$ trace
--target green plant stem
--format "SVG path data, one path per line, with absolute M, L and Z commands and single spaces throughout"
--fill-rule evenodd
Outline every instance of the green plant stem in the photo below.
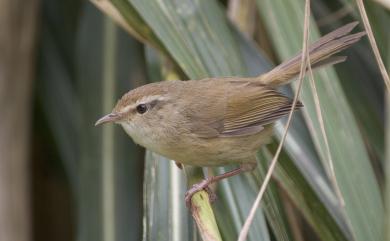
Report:
M 390 95 L 389 93 L 385 96 L 386 106 L 386 117 L 385 115 L 387 125 L 386 128 L 385 142 L 387 147 L 386 150 L 385 157 L 386 155 L 386 162 L 385 169 L 386 167 L 385 173 L 387 178 L 386 193 L 385 199 L 386 197 L 386 202 L 387 214 L 385 220 L 385 231 L 384 236 L 386 241 L 390 241 L 390 228 L 389 230 L 390 224 L 390 217 L 389 213 L 390 203 L 390 177 L 389 179 L 390 173 L 390 123 Z
M 114 145 L 115 147 L 114 139 L 114 127 L 111 125 L 103 126 L 102 139 L 102 152 L 103 156 L 102 163 L 102 199 L 103 227 L 103 240 L 107 241 L 111 240 L 115 240 L 115 180 Z M 104 23 L 104 56 L 103 79 L 103 112 L 108 113 L 114 104 L 115 97 L 115 67 L 116 43 L 117 29 L 112 20 L 106 17 Z
M 194 194 L 191 199 L 191 213 L 197 225 L 199 232 L 201 236 L 204 241 L 213 241 L 222 240 L 216 221 L 209 199 L 209 195 L 206 191 L 202 190 Z M 184 170 L 187 177 L 188 188 L 199 182 L 203 180 L 204 176 L 201 168 L 199 168 L 188 166 L 184 166 Z

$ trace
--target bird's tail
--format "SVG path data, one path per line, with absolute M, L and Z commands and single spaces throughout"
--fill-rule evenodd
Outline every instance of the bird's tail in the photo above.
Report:
M 346 60 L 346 56 L 332 56 L 335 54 L 349 47 L 356 42 L 360 40 L 360 38 L 366 34 L 365 32 L 360 32 L 353 34 L 349 34 L 356 26 L 359 22 L 352 22 L 333 31 L 322 37 L 308 47 L 310 61 L 312 69 L 328 65 L 331 65 L 342 62 Z M 284 85 L 299 74 L 301 66 L 302 51 L 289 60 L 282 63 L 269 72 L 261 75 L 256 78 L 264 84 L 274 86 Z

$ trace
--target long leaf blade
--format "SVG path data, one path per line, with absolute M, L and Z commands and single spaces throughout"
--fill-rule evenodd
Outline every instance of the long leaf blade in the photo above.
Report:
M 382 235 L 383 205 L 378 184 L 372 169 L 368 155 L 351 110 L 340 87 L 339 81 L 334 71 L 330 68 L 319 71 L 315 78 L 324 117 L 325 127 L 327 131 L 331 154 L 333 159 L 338 183 L 345 202 L 345 211 L 354 236 L 358 240 L 381 240 Z M 302 1 L 287 2 L 277 1 L 258 1 L 258 5 L 272 36 L 280 56 L 284 59 L 298 51 L 300 47 L 303 17 L 303 6 Z M 322 160 L 327 167 L 327 161 L 321 136 L 320 129 L 312 99 L 309 83 L 305 83 L 302 93 L 302 99 L 306 108 L 307 119 L 313 126 L 311 130 Z M 318 32 L 312 23 L 310 39 L 315 39 L 319 37 Z

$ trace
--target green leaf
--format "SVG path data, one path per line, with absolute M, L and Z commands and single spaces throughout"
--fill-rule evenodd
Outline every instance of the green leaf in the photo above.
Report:
M 337 180 L 339 186 L 345 202 L 345 214 L 352 231 L 353 237 L 357 240 L 382 240 L 383 215 L 384 211 L 380 191 L 365 148 L 364 142 L 358 129 L 350 107 L 340 86 L 339 80 L 331 67 L 325 70 L 318 71 L 315 78 L 320 100 L 331 153 L 334 164 Z M 281 58 L 285 59 L 297 52 L 301 47 L 303 16 L 303 1 L 286 2 L 277 0 L 271 1 L 267 0 L 263 1 L 258 0 L 258 6 L 276 47 L 277 52 Z M 305 106 L 306 117 L 313 127 L 311 131 L 324 166 L 328 166 L 323 143 L 310 88 L 309 83 L 305 81 L 301 97 Z M 311 23 L 310 40 L 318 39 L 319 35 L 315 26 Z
M 270 181 L 270 182 L 264 195 L 262 208 L 264 211 L 268 221 L 270 225 L 277 240 L 284 241 L 293 240 L 284 208 L 283 204 L 278 192 L 278 187 L 274 181 Z M 259 178 L 258 183 L 262 183 L 268 169 L 268 166 L 265 161 L 258 161 L 259 166 L 256 173 Z M 256 187 L 259 185 L 253 185 Z M 265 158 L 260 159 L 265 160 Z
M 143 241 L 151 240 L 197 240 L 196 230 L 193 229 L 194 225 L 186 208 L 183 199 L 186 188 L 185 180 L 184 176 L 177 166 L 173 162 L 151 152 L 147 151 L 145 163 L 144 188 L 144 230 Z
M 385 118 L 387 123 L 385 127 L 386 134 L 385 137 L 386 150 L 385 157 L 385 170 L 386 180 L 385 199 L 386 203 L 385 203 L 387 211 L 388 209 L 389 211 L 390 203 L 390 94 L 388 93 L 387 93 L 385 101 L 385 108 L 386 114 Z M 384 236 L 386 241 L 390 241 L 390 216 L 388 211 L 384 221 L 385 223 L 385 229 Z M 389 47 L 386 58 L 387 60 L 387 69 L 390 69 L 390 47 Z
M 227 225 L 221 227 L 221 232 L 227 231 L 232 234 L 228 236 L 224 234 L 224 240 L 236 240 L 252 205 L 256 197 L 257 189 L 252 186 L 245 173 L 226 180 L 219 182 L 218 197 L 220 197 L 215 205 L 219 212 L 216 213 L 217 221 L 223 220 L 222 224 Z M 253 224 L 249 232 L 247 240 L 270 240 L 270 236 L 266 225 L 266 221 L 263 212 L 260 208 L 255 216 Z M 224 168 L 219 168 L 219 174 L 228 171 Z M 230 218 L 232 223 L 229 223 L 225 220 Z M 223 207 L 218 207 L 220 205 Z
M 131 3 L 138 12 L 153 30 L 163 44 L 186 74 L 192 78 L 198 79 L 211 76 L 232 75 L 243 73 L 243 67 L 239 58 L 230 58 L 239 56 L 236 44 L 229 31 L 224 13 L 220 7 L 213 1 L 206 2 L 202 1 L 152 1 L 130 0 Z
M 383 136 L 384 130 L 384 124 L 383 113 L 384 105 L 383 101 L 384 97 L 384 83 L 379 71 L 371 49 L 367 47 L 368 40 L 364 39 L 353 46 L 343 54 L 349 57 L 346 62 L 335 66 L 345 94 L 356 117 L 356 120 L 364 138 L 368 140 L 365 143 L 371 155 L 375 157 L 371 160 L 378 163 L 373 165 L 382 165 L 384 158 L 384 140 Z M 368 15 L 372 16 L 371 21 L 378 42 L 385 43 L 390 33 L 386 23 L 390 21 L 390 16 L 386 14 L 385 10 L 372 2 L 368 1 L 366 4 Z M 313 9 L 314 14 L 319 21 L 332 13 L 330 9 L 325 5 L 332 5 L 332 1 L 326 2 L 315 2 Z M 331 24 L 321 25 L 321 32 L 325 34 L 348 22 L 342 19 L 338 20 L 334 19 Z M 355 11 L 354 8 L 350 8 L 351 14 L 359 16 L 359 12 L 356 6 Z M 356 5 L 354 0 L 352 3 L 348 3 L 350 7 Z M 382 44 L 383 53 L 387 53 Z M 364 28 L 361 24 L 360 29 Z
M 125 134 L 115 127 L 102 135 L 102 129 L 93 125 L 97 118 L 109 111 L 110 106 L 126 90 L 131 89 L 130 80 L 142 79 L 144 69 L 139 63 L 143 58 L 141 45 L 119 30 L 93 6 L 86 2 L 78 20 L 77 16 L 81 6 L 74 6 L 68 3 L 46 1 L 44 9 L 40 55 L 39 76 L 38 81 L 39 87 L 37 91 L 43 111 L 46 116 L 49 128 L 54 138 L 53 148 L 57 148 L 71 186 L 70 192 L 75 196 L 71 208 L 75 208 L 72 218 L 77 231 L 76 236 L 81 240 L 101 240 L 105 238 L 114 237 L 119 240 L 129 237 L 139 240 L 141 236 L 142 218 L 142 163 L 139 157 L 140 152 Z M 102 138 L 106 142 L 105 146 L 111 146 L 111 150 L 102 152 Z M 111 175 L 101 174 L 104 167 Z M 104 98 L 108 102 L 106 107 L 101 106 Z M 102 192 L 103 186 L 109 189 L 109 193 Z M 50 162 L 57 162 L 53 157 L 48 156 Z M 103 164 L 110 164 L 108 169 Z M 104 83 L 112 85 L 103 87 Z
M 327 240 L 346 240 L 346 237 L 351 237 L 346 221 L 337 203 L 319 159 L 311 139 L 309 131 L 304 122 L 303 117 L 300 112 L 295 112 L 284 147 L 292 160 L 287 160 L 287 157 L 282 155 L 278 168 L 282 169 L 285 174 L 276 176 L 282 187 L 287 193 L 299 210 L 301 211 L 308 222 L 319 235 L 327 237 Z M 264 67 L 270 68 L 271 64 L 267 62 L 257 49 L 244 38 L 239 38 L 239 42 L 242 50 L 242 55 L 246 58 L 246 63 L 250 63 L 248 67 L 249 74 L 255 76 L 264 71 Z M 275 125 L 275 129 L 277 136 L 281 136 L 284 130 L 285 120 L 283 119 Z M 291 91 L 286 85 L 282 90 L 286 95 L 293 96 Z M 315 205 L 323 214 L 319 217 L 317 212 L 310 207 Z M 267 202 L 267 195 L 273 196 L 267 190 L 264 202 Z M 269 159 L 263 155 L 260 159 L 264 165 L 263 161 Z M 307 201 L 298 197 L 302 196 L 308 197 Z M 293 189 L 290 183 L 298 183 Z M 279 221 L 279 226 L 282 223 L 283 215 Z M 258 67 L 263 65 L 263 69 Z M 290 167 L 290 165 L 295 165 L 295 167 Z
M 352 238 L 347 228 L 340 218 L 334 217 L 337 211 L 334 207 L 330 208 L 330 202 L 335 200 L 320 200 L 325 195 L 318 192 L 320 191 L 329 190 L 327 185 L 322 184 L 321 188 L 317 185 L 310 184 L 300 172 L 300 171 L 295 165 L 295 163 L 290 160 L 285 153 L 282 153 L 280 157 L 279 163 L 275 170 L 274 177 L 287 193 L 289 197 L 302 213 L 306 220 L 323 240 L 351 240 Z M 271 151 L 264 149 L 261 154 L 261 159 L 270 162 L 272 158 Z M 311 175 L 317 174 L 317 177 L 320 177 L 315 167 L 309 165 Z M 268 147 L 275 152 L 277 145 L 276 143 Z M 318 188 L 313 190 L 313 186 Z

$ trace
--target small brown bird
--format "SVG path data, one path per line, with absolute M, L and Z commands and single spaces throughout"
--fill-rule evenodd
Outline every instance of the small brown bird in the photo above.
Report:
M 284 85 L 299 74 L 301 62 L 301 52 L 299 54 L 268 72 L 257 77 L 248 78 L 236 77 L 224 77 L 185 81 L 170 81 L 148 84 L 130 91 L 120 99 L 111 113 L 98 120 L 95 125 L 111 122 L 120 124 L 136 143 L 179 163 L 195 166 L 220 166 L 239 162 L 241 168 L 216 176 L 210 177 L 190 189 L 185 196 L 188 204 L 192 195 L 199 190 L 207 188 L 209 184 L 245 171 L 253 170 L 256 166 L 255 154 L 260 147 L 267 142 L 272 133 L 273 122 L 288 114 L 292 106 L 292 100 L 275 90 L 276 86 Z M 336 53 L 347 48 L 364 36 L 364 32 L 349 34 L 358 23 L 352 22 L 324 36 L 312 44 L 308 49 L 312 68 L 343 62 L 347 57 L 332 57 Z M 302 104 L 298 101 L 296 109 L 301 108 Z

